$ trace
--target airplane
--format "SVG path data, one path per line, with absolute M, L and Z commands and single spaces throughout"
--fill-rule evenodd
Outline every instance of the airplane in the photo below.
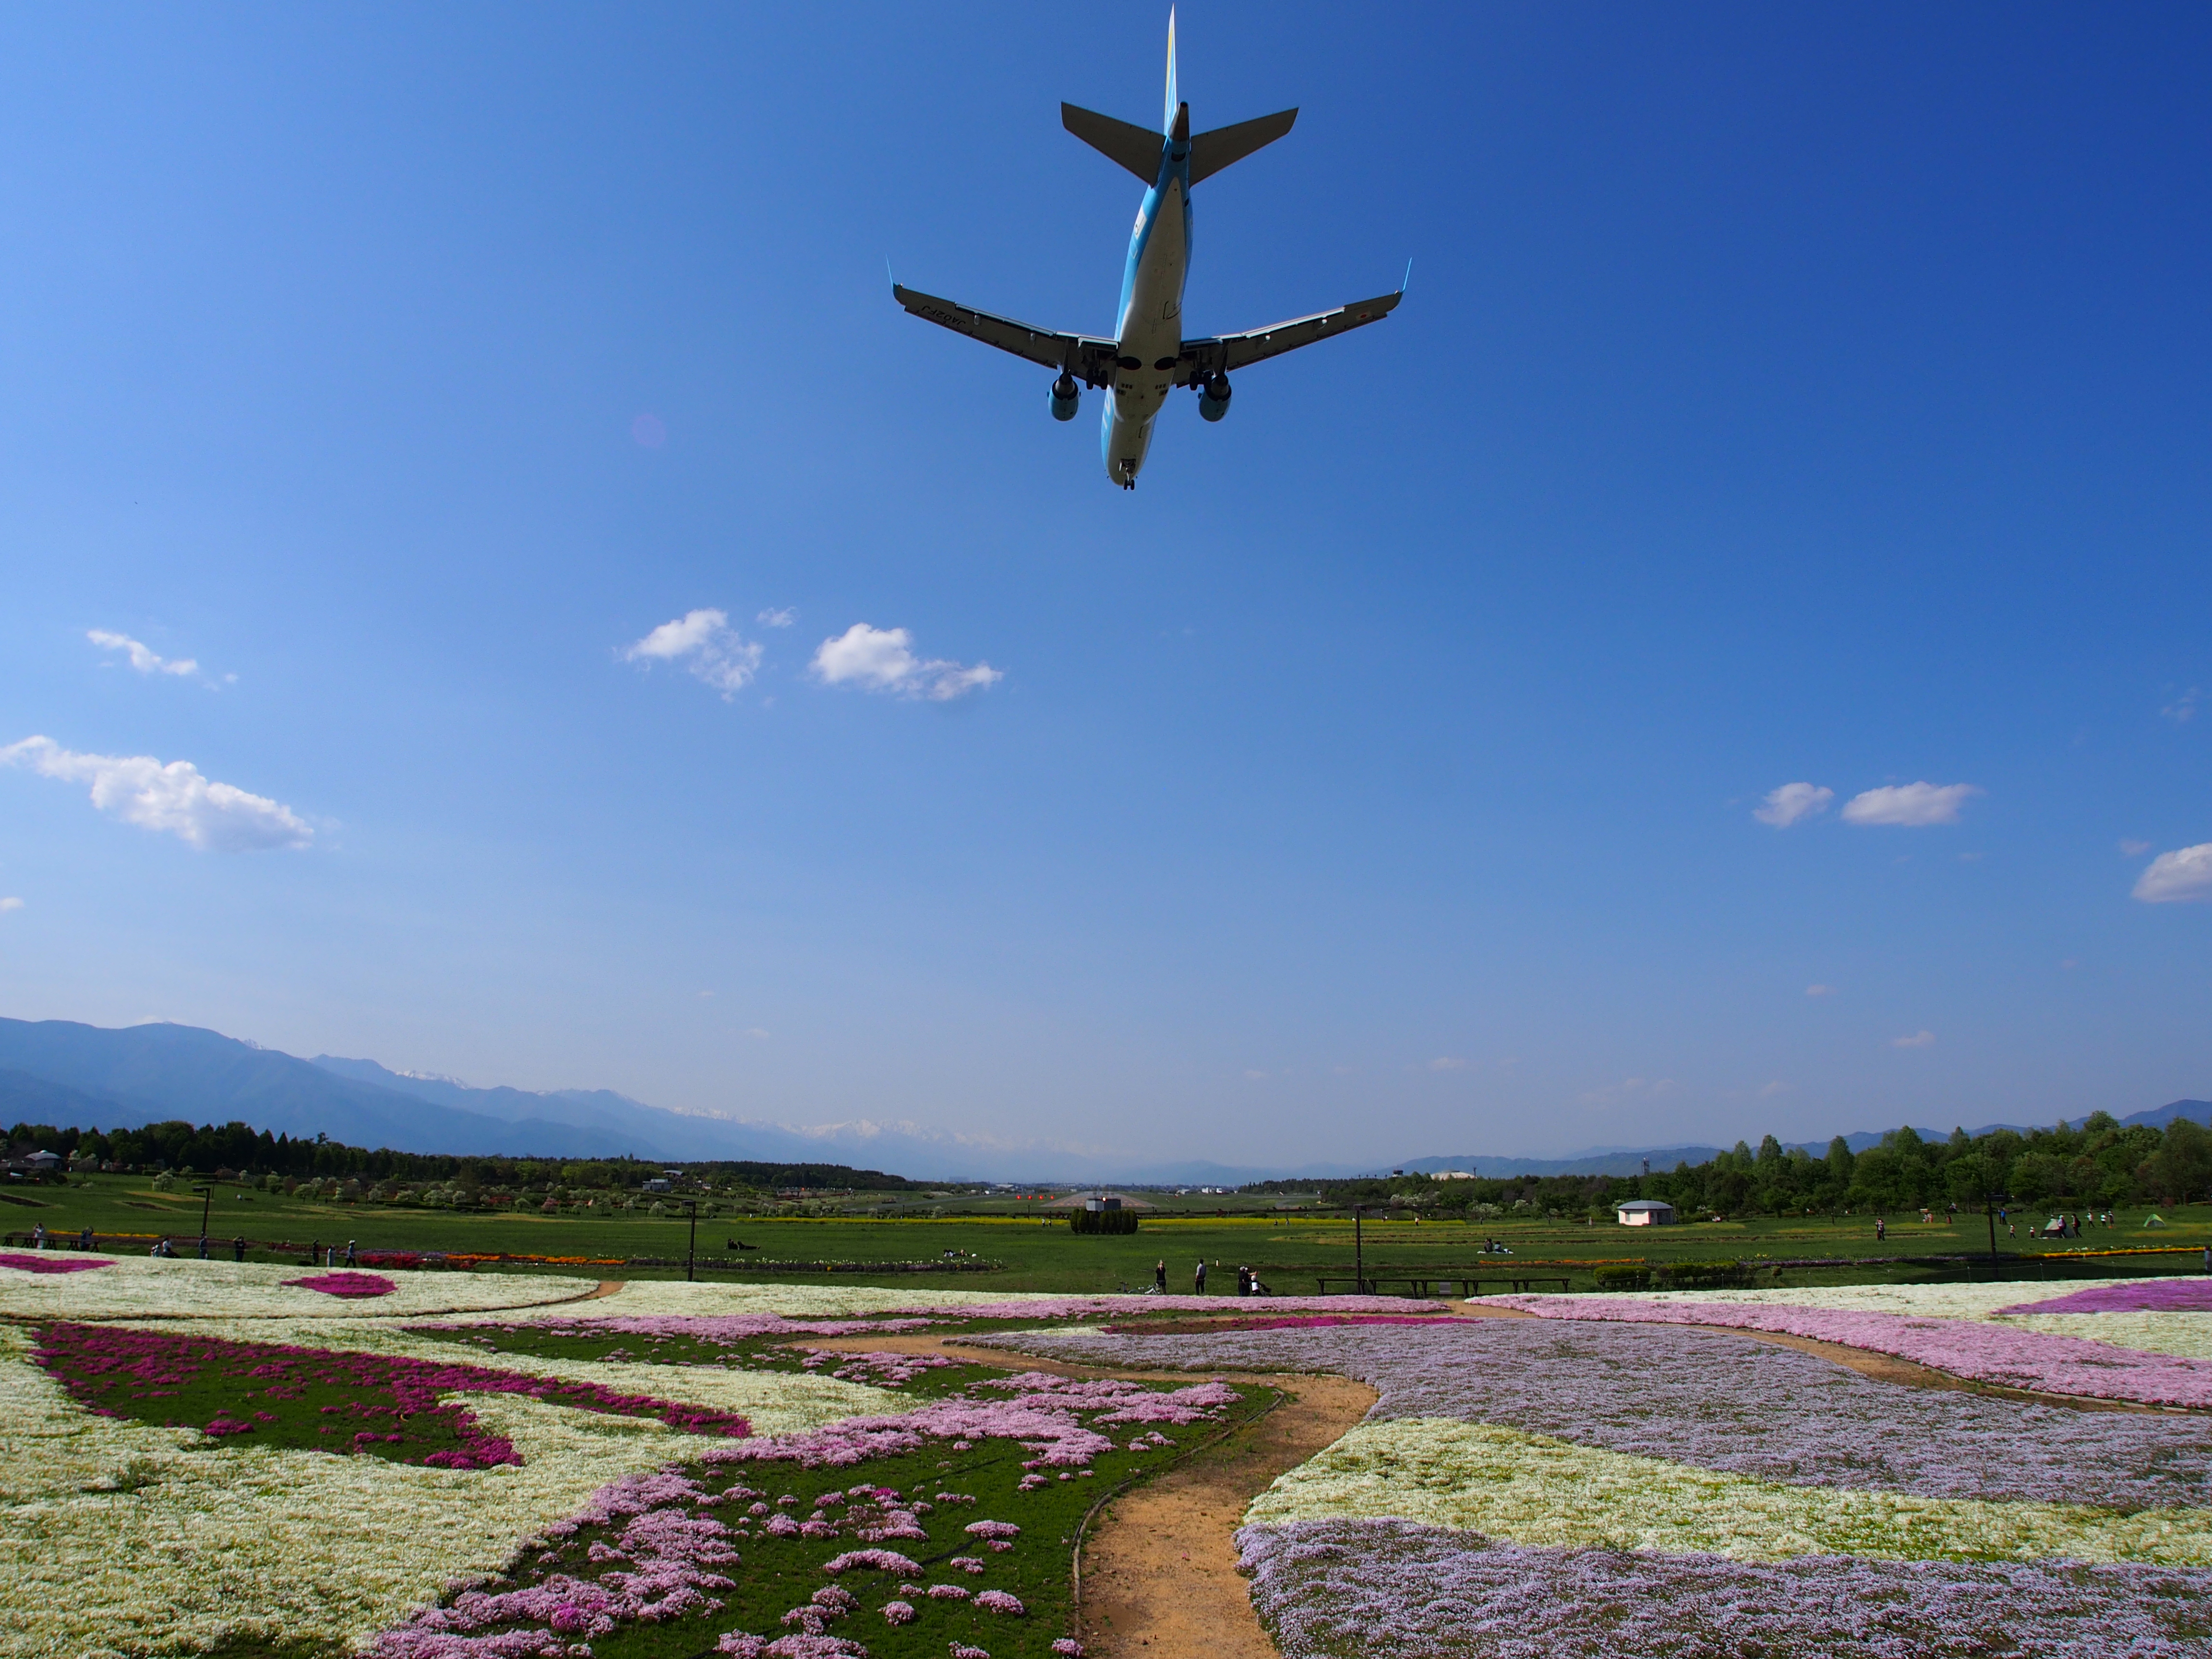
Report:
M 893 297 L 910 313 L 1058 372 L 1048 400 L 1053 418 L 1065 422 L 1076 416 L 1083 386 L 1109 391 L 1102 423 L 1102 453 L 1109 479 L 1132 491 L 1170 388 L 1196 390 L 1200 416 L 1211 423 L 1225 416 L 1231 398 L 1230 372 L 1383 319 L 1401 300 L 1405 289 L 1244 333 L 1187 339 L 1181 312 L 1191 251 L 1192 186 L 1288 133 L 1298 112 L 1295 108 L 1193 136 L 1188 106 L 1177 97 L 1174 15 L 1169 25 L 1165 106 L 1161 132 L 1062 103 L 1065 129 L 1143 179 L 1148 187 L 1136 217 L 1125 268 L 1115 337 L 1105 338 L 1047 331 L 893 284 Z

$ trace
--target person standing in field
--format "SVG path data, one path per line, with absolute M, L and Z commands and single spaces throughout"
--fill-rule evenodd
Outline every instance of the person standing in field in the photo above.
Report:
M 1206 1259 L 1200 1258 L 1197 1262 L 1194 1277 L 1195 1287 L 1195 1294 L 1202 1296 L 1206 1293 L 1206 1285 L 1207 1267 Z
M 1167 1287 L 1167 1266 L 1164 1258 L 1156 1261 L 1155 1275 L 1156 1289 L 1162 1294 L 1165 1294 Z
M 1886 1218 L 1878 1217 L 1875 1223 L 1875 1234 L 1878 1242 L 1886 1239 Z

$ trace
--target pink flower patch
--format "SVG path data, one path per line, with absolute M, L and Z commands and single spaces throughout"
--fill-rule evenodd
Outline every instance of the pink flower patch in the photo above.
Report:
M 1018 1617 L 1024 1615 L 1025 1607 L 1019 1599 L 1008 1593 L 995 1589 L 988 1589 L 979 1593 L 974 1597 L 974 1604 L 980 1608 L 1004 1616 Z
M 307 1289 L 338 1297 L 349 1299 L 380 1297 L 392 1292 L 397 1287 L 394 1282 L 379 1274 L 340 1271 L 283 1281 L 287 1285 Z
M 2212 1312 L 2212 1279 L 2202 1278 L 2138 1280 L 2100 1284 L 2048 1300 L 2022 1303 L 1997 1310 L 2000 1315 L 2122 1312 Z
M 80 1257 L 9 1253 L 0 1255 L 0 1267 L 39 1274 L 64 1274 L 91 1270 L 112 1265 L 112 1260 Z

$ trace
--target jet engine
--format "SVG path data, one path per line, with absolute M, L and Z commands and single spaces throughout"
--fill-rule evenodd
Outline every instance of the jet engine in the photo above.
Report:
M 1209 422 L 1221 421 L 1230 407 L 1232 389 L 1226 374 L 1217 372 L 1207 377 L 1202 385 L 1199 409 L 1201 417 Z
M 1049 407 L 1054 419 L 1065 422 L 1074 418 L 1079 410 L 1081 394 L 1080 386 L 1070 374 L 1064 373 L 1051 386 Z

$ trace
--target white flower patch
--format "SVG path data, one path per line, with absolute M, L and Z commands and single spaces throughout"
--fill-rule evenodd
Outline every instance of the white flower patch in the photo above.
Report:
M 220 1316 L 320 1319 L 412 1318 L 568 1302 L 591 1292 L 599 1281 L 562 1277 L 436 1271 L 378 1271 L 396 1286 L 391 1293 L 371 1298 L 345 1298 L 283 1283 L 319 1272 L 302 1266 L 123 1256 L 90 1271 L 48 1274 L 0 1267 L 0 1314 L 36 1318 L 99 1319 Z
M 653 1422 L 566 1409 L 512 1395 L 465 1395 L 478 1419 L 516 1443 L 523 1465 L 464 1473 L 315 1451 L 209 1446 L 198 1434 L 96 1417 L 80 1409 L 27 1358 L 27 1340 L 0 1330 L 0 1655 L 13 1659 L 195 1652 L 226 1639 L 358 1644 L 442 1593 L 449 1582 L 496 1571 L 539 1529 L 574 1510 L 603 1484 L 709 1444 Z
M 884 1288 L 856 1285 L 704 1284 L 671 1280 L 637 1279 L 626 1282 L 618 1291 L 562 1310 L 559 1318 L 580 1322 L 609 1317 L 770 1314 L 799 1320 L 863 1317 L 913 1307 L 939 1308 L 957 1313 L 963 1306 L 1033 1301 L 1047 1304 L 1065 1299 L 1045 1293 L 1018 1293 Z
M 1896 1492 L 1776 1484 L 1452 1419 L 1419 1418 L 1360 1425 L 1309 1462 L 1279 1478 L 1247 1511 L 1248 1524 L 1391 1517 L 1537 1547 L 1643 1550 L 1771 1562 L 1811 1555 L 1849 1555 L 1875 1559 L 2057 1560 L 2212 1566 L 2212 1510 L 2162 1509 L 2128 1514 L 2087 1506 L 1936 1498 Z
M 2001 1308 L 2031 1300 L 2045 1292 L 2041 1286 L 2014 1283 L 1994 1284 L 1866 1285 L 1761 1290 L 1683 1290 L 1633 1293 L 1640 1303 L 1733 1303 L 1951 1319 L 1989 1319 Z M 1571 1300 L 1619 1301 L 1620 1292 L 1583 1292 Z
M 2085 1339 L 2142 1352 L 2161 1353 L 2181 1358 L 2212 1361 L 2212 1313 L 2187 1312 L 2112 1311 L 2114 1312 L 2009 1316 L 1997 1322 L 2047 1334 Z

